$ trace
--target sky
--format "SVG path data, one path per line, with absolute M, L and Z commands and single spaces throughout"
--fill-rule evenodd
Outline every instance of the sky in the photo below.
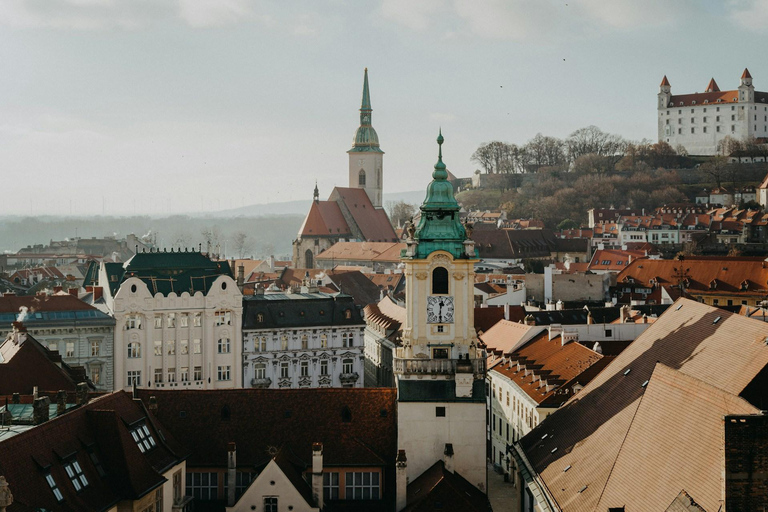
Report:
M 755 0 L 310 0 L 1 0 L 0 13 L 0 173 L 5 192 L 0 215 L 155 215 L 213 211 L 253 204 L 310 199 L 316 180 L 323 198 L 336 186 L 348 185 L 348 150 L 359 121 L 363 69 L 368 67 L 374 125 L 384 152 L 384 193 L 425 189 L 436 158 L 438 129 L 443 128 L 445 163 L 456 176 L 470 176 L 477 166 L 470 159 L 478 145 L 494 140 L 523 144 L 538 133 L 561 137 L 590 124 L 632 140 L 656 139 L 656 96 L 661 78 L 667 74 L 674 94 L 702 92 L 712 76 L 723 90 L 735 88 L 744 67 L 749 67 L 757 90 L 768 90 L 768 66 L 763 49 L 768 41 L 768 2 Z

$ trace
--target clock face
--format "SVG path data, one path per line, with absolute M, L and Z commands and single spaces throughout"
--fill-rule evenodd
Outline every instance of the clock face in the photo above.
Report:
M 453 323 L 454 319 L 454 301 L 453 297 L 447 296 L 429 296 L 427 303 L 427 323 Z

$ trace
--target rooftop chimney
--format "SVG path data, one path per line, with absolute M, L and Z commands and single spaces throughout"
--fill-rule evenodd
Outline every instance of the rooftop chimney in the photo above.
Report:
M 453 448 L 452 443 L 446 443 L 444 451 L 444 463 L 445 469 L 451 473 L 455 472 L 454 471 L 454 452 Z
M 228 507 L 233 507 L 235 503 L 236 495 L 236 443 L 232 442 L 229 442 L 227 448 L 228 453 L 227 462 L 228 485 L 227 486 L 227 501 Z
M 89 389 L 87 382 L 79 382 L 76 387 L 76 403 L 79 405 L 84 405 L 88 403 L 89 399 L 88 395 Z
M 156 413 L 158 409 L 157 399 L 156 396 L 150 396 L 149 398 L 149 402 L 148 409 L 154 413 Z
M 20 397 L 20 393 L 13 393 L 12 396 L 12 403 L 15 404 L 20 404 L 21 400 Z
M 323 444 L 318 442 L 312 444 L 312 490 L 314 498 L 318 508 L 322 511 L 323 505 Z
M 36 398 L 33 403 L 33 421 L 34 425 L 39 425 L 43 423 L 48 421 L 49 417 L 49 413 L 50 399 L 48 396 L 45 396 L 40 398 Z
M 396 462 L 396 512 L 402 511 L 407 505 L 407 487 L 408 483 L 407 472 L 407 460 L 405 450 L 399 450 L 397 455 Z
M 58 416 L 62 415 L 66 410 L 67 396 L 67 392 L 63 390 L 59 390 L 56 395 L 57 415 Z
M 240 264 L 237 268 L 237 285 L 241 290 L 242 292 L 242 288 L 244 283 L 244 264 Z
M 78 288 L 76 287 L 72 287 L 67 290 L 69 294 L 75 297 L 79 296 L 78 295 Z

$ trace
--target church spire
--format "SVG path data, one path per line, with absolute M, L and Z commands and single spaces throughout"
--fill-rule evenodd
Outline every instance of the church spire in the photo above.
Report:
M 360 112 L 360 125 L 371 125 L 371 118 L 372 110 L 371 106 L 369 89 L 368 80 L 368 73 L 367 68 L 365 68 L 364 75 L 364 81 L 362 99 L 361 107 Z
M 361 106 L 360 111 L 360 125 L 356 132 L 353 146 L 350 152 L 374 152 L 383 153 L 379 146 L 378 136 L 371 123 L 372 115 L 372 109 L 370 99 L 368 73 L 367 68 L 365 68 L 363 89 Z

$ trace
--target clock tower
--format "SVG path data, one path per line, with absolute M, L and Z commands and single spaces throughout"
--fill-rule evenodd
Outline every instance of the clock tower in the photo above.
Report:
M 474 265 L 477 261 L 470 227 L 462 224 L 459 218 L 459 210 L 442 156 L 443 137 L 441 133 L 437 138 L 439 153 L 417 225 L 408 222 L 406 246 L 401 255 L 406 279 L 406 315 L 402 333 L 402 345 L 395 350 L 394 367 L 398 392 L 398 422 L 399 448 L 405 450 L 408 461 L 408 474 L 414 478 L 443 458 L 450 448 L 454 470 L 478 488 L 485 491 L 486 479 L 484 358 L 477 346 L 477 338 L 474 326 Z
M 349 188 L 361 188 L 365 190 L 375 208 L 382 208 L 383 180 L 383 152 L 380 148 L 378 136 L 372 125 L 372 112 L 368 81 L 367 67 L 364 73 L 364 80 L 360 116 L 360 125 L 356 131 L 353 146 L 348 152 L 349 158 Z

